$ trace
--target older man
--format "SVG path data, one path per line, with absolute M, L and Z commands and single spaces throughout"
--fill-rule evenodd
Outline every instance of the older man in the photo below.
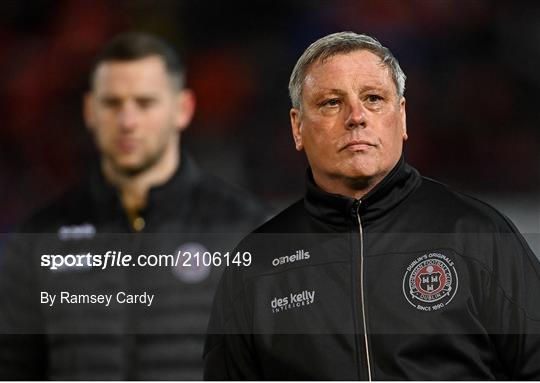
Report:
M 407 139 L 404 87 L 406 78 L 393 54 L 370 36 L 346 32 L 325 36 L 307 48 L 293 70 L 289 86 L 293 106 L 290 113 L 293 137 L 297 150 L 305 150 L 310 166 L 306 176 L 306 195 L 241 242 L 238 249 L 251 252 L 255 261 L 249 268 L 226 271 L 216 295 L 205 352 L 205 377 L 211 379 L 330 380 L 382 379 L 442 380 L 519 379 L 540 378 L 539 302 L 533 295 L 540 287 L 540 264 L 510 221 L 490 206 L 422 176 L 403 160 L 403 144 Z

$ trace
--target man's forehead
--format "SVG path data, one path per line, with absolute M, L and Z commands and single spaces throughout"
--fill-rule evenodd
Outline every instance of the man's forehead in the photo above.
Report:
M 103 91 L 124 90 L 131 90 L 140 92 L 155 91 L 172 88 L 172 80 L 166 69 L 165 64 L 159 56 L 150 56 L 145 58 L 134 60 L 116 60 L 106 61 L 102 63 L 97 67 L 93 80 L 93 90 L 99 92 Z
M 365 87 L 384 87 L 391 86 L 393 82 L 390 70 L 381 60 L 378 56 L 368 50 L 357 50 L 349 52 L 340 53 L 317 60 L 308 67 L 304 81 L 304 88 L 309 88 L 315 90 L 326 90 L 339 89 L 346 85 L 353 85 Z

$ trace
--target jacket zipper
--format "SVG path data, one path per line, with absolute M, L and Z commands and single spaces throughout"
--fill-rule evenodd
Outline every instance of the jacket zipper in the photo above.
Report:
M 360 253 L 360 287 L 362 320 L 363 324 L 364 340 L 365 352 L 367 365 L 368 375 L 368 381 L 372 381 L 372 376 L 371 371 L 369 345 L 367 330 L 366 314 L 364 294 L 364 249 L 363 232 L 363 228 L 361 219 L 359 211 L 362 201 L 358 200 L 356 212 L 356 216 L 358 221 L 359 227 Z

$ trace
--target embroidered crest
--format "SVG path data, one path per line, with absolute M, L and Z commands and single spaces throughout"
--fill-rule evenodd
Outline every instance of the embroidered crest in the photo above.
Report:
M 421 256 L 409 264 L 403 279 L 403 292 L 408 302 L 414 307 L 422 311 L 433 311 L 438 310 L 449 304 L 456 294 L 458 286 L 458 278 L 456 270 L 451 259 L 445 255 L 440 253 L 429 253 Z

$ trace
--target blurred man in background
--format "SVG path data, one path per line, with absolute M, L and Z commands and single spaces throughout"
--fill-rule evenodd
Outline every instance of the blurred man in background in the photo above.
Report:
M 84 116 L 100 154 L 100 168 L 92 172 L 88 180 L 35 214 L 23 225 L 11 243 L 0 265 L 0 379 L 118 380 L 127 379 L 160 380 L 195 380 L 201 378 L 202 341 L 214 289 L 220 272 L 206 264 L 183 262 L 156 268 L 140 266 L 103 269 L 86 264 L 82 267 L 60 267 L 55 270 L 39 267 L 42 254 L 74 254 L 113 251 L 135 254 L 175 254 L 179 251 L 195 253 L 213 250 L 225 252 L 238 235 L 263 222 L 267 215 L 266 209 L 245 192 L 201 171 L 180 147 L 181 133 L 189 124 L 195 110 L 195 96 L 185 85 L 184 69 L 175 51 L 160 39 L 147 34 L 133 33 L 119 36 L 108 44 L 97 57 L 90 78 L 91 89 L 84 99 Z M 44 304 L 43 294 L 63 293 L 95 296 L 122 293 L 155 297 L 151 304 L 113 302 L 107 305 L 94 302 Z M 229 233 L 221 236 L 212 236 L 205 233 Z

